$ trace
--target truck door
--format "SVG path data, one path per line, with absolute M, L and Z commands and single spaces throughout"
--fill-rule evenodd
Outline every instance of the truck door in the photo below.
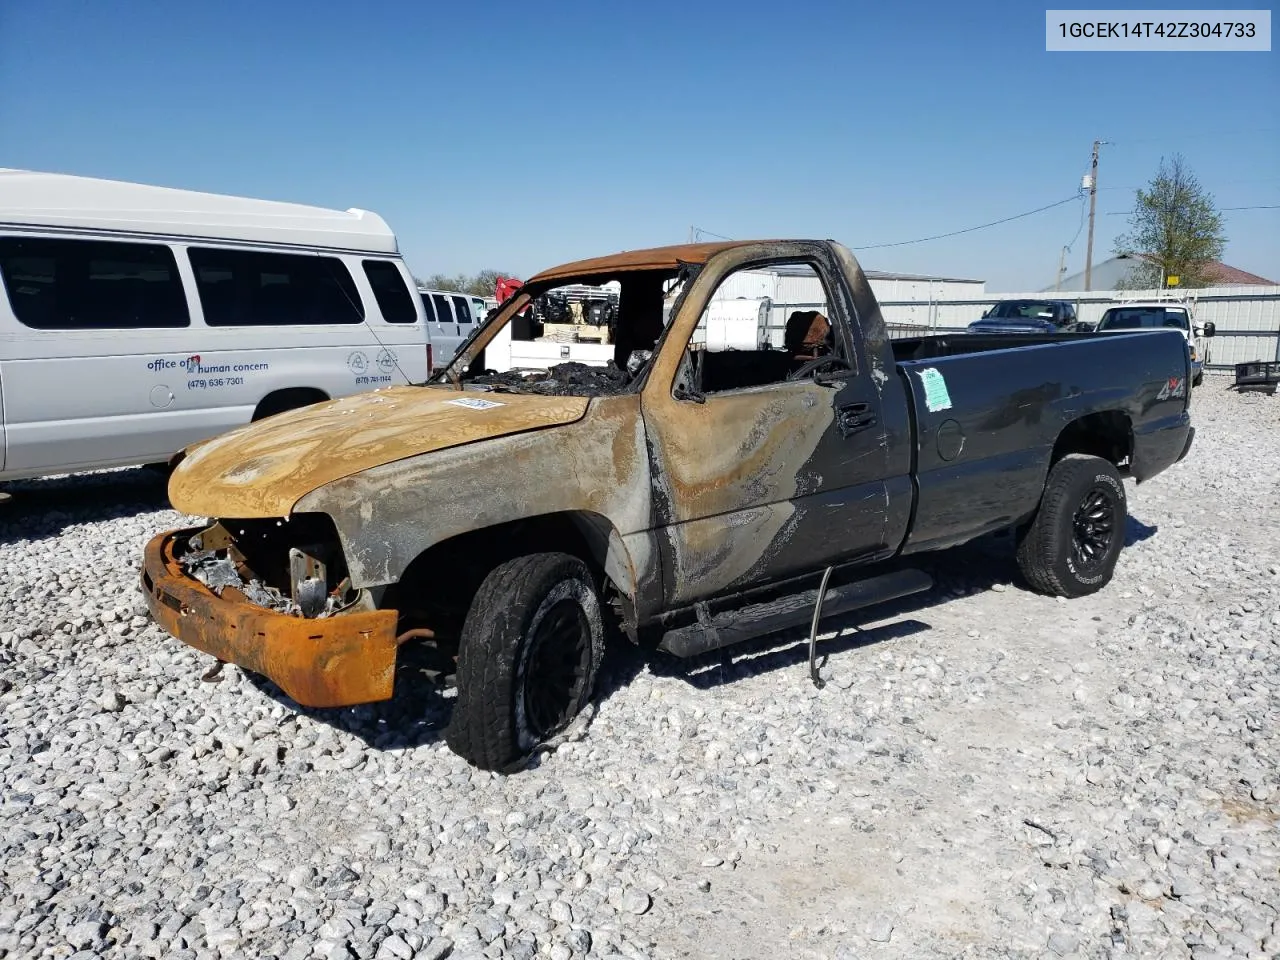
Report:
M 879 420 L 879 399 L 862 350 L 849 327 L 850 297 L 836 263 L 822 244 L 795 244 L 744 247 L 714 260 L 695 281 L 675 320 L 641 399 L 652 460 L 653 494 L 667 605 L 683 605 L 711 595 L 817 569 L 837 560 L 886 555 L 886 448 Z M 734 275 L 746 266 L 753 271 L 783 268 L 790 294 L 775 297 L 774 315 L 788 318 L 780 327 L 770 326 L 770 342 L 757 350 L 711 350 L 698 332 L 714 299 L 734 297 Z M 823 355 L 828 363 L 810 362 Z

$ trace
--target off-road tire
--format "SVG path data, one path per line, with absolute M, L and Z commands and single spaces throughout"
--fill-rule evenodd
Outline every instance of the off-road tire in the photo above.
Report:
M 1125 539 L 1127 500 L 1120 474 L 1114 465 L 1102 458 L 1080 454 L 1068 454 L 1050 470 L 1036 515 L 1021 533 L 1017 551 L 1018 566 L 1030 586 L 1040 593 L 1071 598 L 1093 594 L 1110 582 Z M 1109 524 L 1109 535 L 1103 548 L 1099 548 L 1101 523 Z M 1091 544 L 1096 553 L 1093 558 L 1082 555 L 1080 543 Z
M 587 566 L 578 558 L 562 553 L 539 553 L 520 557 L 501 564 L 489 573 L 474 596 L 462 630 L 456 675 L 458 696 L 445 740 L 454 752 L 481 769 L 506 772 L 520 765 L 538 746 L 568 724 L 589 701 L 604 648 L 604 629 L 596 586 Z M 564 694 L 565 711 L 556 723 L 536 723 L 537 709 L 530 709 L 528 678 L 540 669 L 530 661 L 550 642 L 547 631 L 577 618 L 578 647 L 566 644 L 565 660 L 575 685 Z

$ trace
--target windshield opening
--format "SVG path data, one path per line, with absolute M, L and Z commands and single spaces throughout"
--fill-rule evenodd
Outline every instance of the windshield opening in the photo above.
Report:
M 1004 301 L 996 305 L 988 314 L 988 318 L 1005 319 L 1029 319 L 1052 320 L 1054 315 L 1053 303 L 1041 301 Z
M 694 271 L 688 268 L 622 271 L 615 274 L 576 277 L 523 287 L 463 344 L 454 360 L 431 382 L 451 382 L 462 389 L 575 396 L 595 396 L 629 392 L 646 374 L 678 298 L 687 287 Z

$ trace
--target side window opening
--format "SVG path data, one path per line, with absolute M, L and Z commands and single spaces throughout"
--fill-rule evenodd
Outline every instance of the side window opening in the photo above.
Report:
M 441 294 L 432 294 L 432 298 L 434 302 L 437 316 L 437 322 L 443 324 L 456 322 L 451 310 L 448 298 Z
M 457 322 L 461 324 L 470 324 L 472 321 L 470 306 L 467 299 L 461 296 L 452 296 Z
M 819 364 L 822 359 L 830 358 L 832 367 L 852 368 L 834 328 L 830 307 L 831 299 L 824 280 L 810 263 L 778 263 L 741 269 L 724 278 L 707 304 L 687 348 L 687 362 L 679 385 L 690 397 L 780 383 Z
M 436 323 L 440 322 L 437 317 L 434 303 L 430 294 L 426 293 L 420 293 L 419 295 L 424 307 L 428 323 Z
M 345 264 L 337 258 L 302 254 L 289 254 L 210 247 L 190 247 L 188 251 L 207 324 L 211 326 L 261 326 L 357 323 L 364 321 L 364 309 L 353 280 Z
M 373 292 L 380 311 L 384 320 L 390 323 L 413 323 L 417 321 L 417 314 L 411 294 L 400 271 L 394 262 L 382 260 L 364 260 L 362 265 L 367 279 Z
M 187 327 L 190 323 L 187 301 L 180 281 L 172 248 L 162 244 L 70 239 L 5 237 L 0 238 L 0 270 L 10 305 L 19 322 L 30 328 L 57 330 L 88 329 L 145 329 Z

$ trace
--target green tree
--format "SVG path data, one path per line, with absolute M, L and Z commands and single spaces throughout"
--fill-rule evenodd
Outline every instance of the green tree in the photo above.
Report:
M 471 281 L 466 292 L 480 296 L 491 297 L 495 296 L 496 283 L 499 276 L 511 276 L 506 272 L 490 269 L 480 271 Z
M 1159 287 L 1162 277 L 1179 276 L 1179 287 L 1203 287 L 1214 282 L 1214 265 L 1221 259 L 1226 243 L 1223 218 L 1218 212 L 1212 197 L 1202 186 L 1180 155 L 1175 154 L 1170 160 L 1162 158 L 1156 174 L 1146 189 L 1137 189 L 1134 208 L 1129 221 L 1129 231 L 1117 239 L 1115 252 L 1129 254 L 1139 258 L 1125 279 L 1124 286 L 1134 289 Z
M 510 276 L 510 273 L 486 268 L 474 276 L 463 274 L 452 276 L 437 273 L 429 276 L 424 281 L 415 277 L 418 287 L 442 291 L 454 291 L 478 296 L 491 297 L 495 295 L 496 283 L 498 276 Z

